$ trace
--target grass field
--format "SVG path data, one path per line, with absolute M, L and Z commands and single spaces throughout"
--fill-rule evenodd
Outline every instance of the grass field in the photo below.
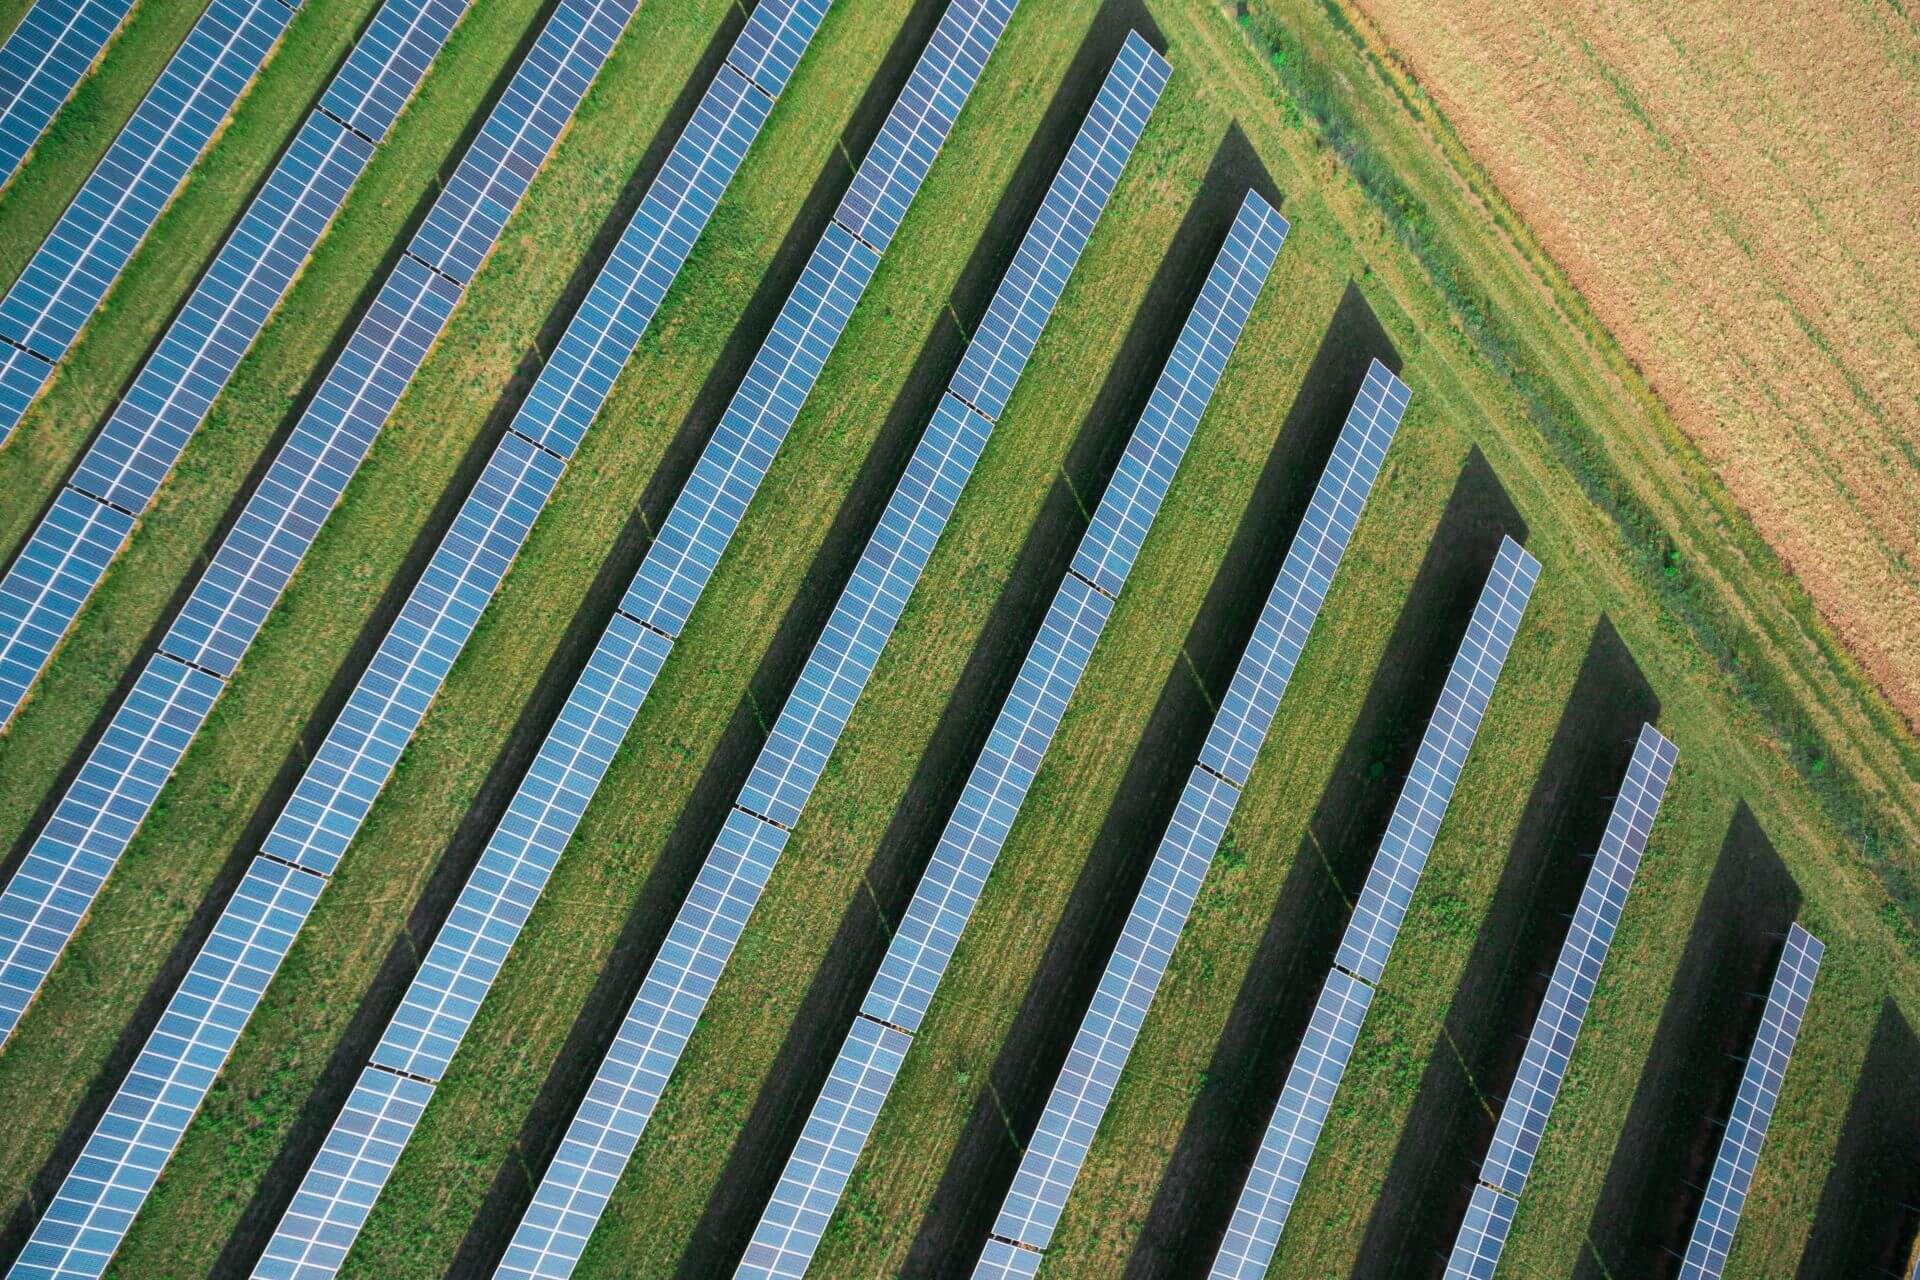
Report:
M 1546 571 L 1368 1027 L 1276 1274 L 1403 1274 L 1439 1227 L 1409 1210 L 1468 1177 L 1448 1161 L 1560 894 L 1628 707 L 1647 707 L 1683 760 L 1523 1209 L 1511 1274 L 1567 1274 L 1602 1207 L 1632 1200 L 1634 1173 L 1664 1148 L 1639 1134 L 1676 1103 L 1639 1081 L 1714 1074 L 1741 1015 L 1719 986 L 1689 983 L 1695 938 L 1730 940 L 1714 980 L 1742 980 L 1754 930 L 1708 929 L 1703 902 L 1792 906 L 1755 889 L 1792 879 L 1803 919 L 1831 945 L 1734 1261 L 1734 1275 L 1794 1269 L 1814 1222 L 1886 1001 L 1920 998 L 1910 857 L 1920 822 L 1914 743 L 1432 105 L 1338 8 L 1281 0 L 1240 20 L 1198 0 L 1114 7 L 1031 0 L 1013 24 L 349 1261 L 356 1276 L 485 1272 L 576 1101 L 1121 32 L 1150 20 L 1177 73 L 757 913 L 579 1274 L 711 1275 L 748 1231 L 1217 237 L 1247 183 L 1269 179 L 1295 229 L 1005 853 L 815 1270 L 822 1275 L 964 1272 L 1016 1158 L 1366 355 L 1403 361 L 1415 402 L 1056 1241 L 1051 1275 L 1177 1275 L 1244 1164 L 1492 539 L 1522 530 Z M 113 1273 L 244 1275 L 936 15 L 900 0 L 837 7 L 132 1234 Z M 91 1126 L 657 160 L 664 124 L 739 17 L 719 0 L 648 0 L 132 851 L 0 1062 L 0 1195 L 14 1249 Z M 0 834 L 16 855 L 540 8 L 533 0 L 486 4 L 470 16 L 0 749 Z M 183 290 L 149 260 L 204 256 L 238 204 L 170 212 L 119 293 Z M 168 306 L 114 345 L 127 371 Z M 313 88 L 276 90 L 285 136 Z M 1645 1241 L 1599 1231 L 1612 1269 Z M 53 394 L 115 385 L 75 365 Z M 188 196 L 244 138 L 240 119 Z M 20 475 L 47 493 L 63 463 Z

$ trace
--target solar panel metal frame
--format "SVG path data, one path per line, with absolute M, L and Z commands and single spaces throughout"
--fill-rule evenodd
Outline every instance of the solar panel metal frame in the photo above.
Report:
M 1697 1215 L 1679 1273 L 1680 1280 L 1717 1280 L 1724 1269 L 1758 1160 L 1824 952 L 1824 944 L 1796 922 L 1790 927 L 1763 1014 L 1722 1139 L 1704 1200 Z
M 0 48 L 0 186 L 10 180 L 101 53 L 131 9 L 134 0 L 36 0 Z

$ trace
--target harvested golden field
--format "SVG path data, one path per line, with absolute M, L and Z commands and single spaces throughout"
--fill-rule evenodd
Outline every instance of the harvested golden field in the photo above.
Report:
M 1454 129 L 1641 370 L 1829 621 L 1910 724 L 1920 718 L 1920 319 L 1920 26 L 1896 4 L 1790 0 L 1759 22 L 1736 0 L 1611 0 L 1569 5 L 1553 0 L 1355 0 L 1383 42 L 1436 101 Z

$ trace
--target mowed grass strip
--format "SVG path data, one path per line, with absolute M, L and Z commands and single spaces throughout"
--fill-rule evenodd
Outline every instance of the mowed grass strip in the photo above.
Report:
M 0 564 L 11 557 L 121 391 L 145 358 L 376 7 L 377 0 L 311 0 L 298 11 L 268 59 L 127 266 L 0 457 Z M 10 286 L 148 89 L 205 5 L 178 2 L 142 4 L 97 71 L 84 82 L 0 203 L 0 276 Z
M 462 824 L 607 557 L 627 529 L 635 505 L 821 170 L 841 163 L 835 142 L 855 98 L 892 38 L 903 10 L 847 5 L 832 12 L 594 430 L 588 438 L 346 861 L 339 871 L 116 1262 L 114 1275 L 201 1274 L 212 1266 L 257 1195 L 371 985 L 378 979 L 389 1007 L 438 921 L 410 934 L 410 912 L 457 831 L 482 840 Z M 738 27 L 731 5 L 671 1 L 644 5 L 449 331 L 386 432 L 222 707 L 222 730 L 209 752 L 236 753 L 261 737 L 278 696 L 314 701 L 410 540 L 438 529 L 423 524 L 522 359 L 543 320 L 715 33 Z M 226 814 L 217 848 L 230 848 L 252 812 L 252 803 Z M 690 696 L 698 705 L 731 706 L 740 689 L 701 687 Z M 771 574 L 770 593 L 790 591 L 800 578 L 800 559 Z M 412 1208 L 403 1185 L 395 1184 L 368 1233 L 396 1206 Z M 341 588 L 363 596 L 348 619 L 333 617 Z M 412 1262 L 372 1264 L 377 1274 L 416 1274 L 430 1269 Z M 884 313 L 866 324 L 883 348 L 896 330 Z M 318 676 L 294 680 L 318 645 L 328 648 Z M 749 612 L 777 618 L 782 605 L 763 595 Z M 264 768 L 251 784 L 254 804 L 273 773 Z M 618 876 L 604 894 L 610 900 L 637 879 Z M 833 503 L 782 496 L 830 515 Z M 451 1250 L 458 1232 L 447 1237 L 420 1244 Z M 837 441 L 843 426 L 830 417 L 824 431 Z M 590 845 L 579 860 L 599 877 Z M 618 594 L 595 600 L 603 618 Z M 696 656 L 696 679 L 712 675 Z
M 538 7 L 538 0 L 488 4 L 463 24 L 294 290 L 293 298 L 251 351 L 63 649 L 0 746 L 0 833 L 8 848 L 21 848 L 36 811 L 122 679 L 145 638 L 170 617 L 169 602 L 202 564 L 211 537 L 363 293 L 378 281 L 381 261 Z M 12 1100 L 9 1123 L 0 1137 L 0 1199 L 16 1205 L 82 1097 L 101 1097 L 112 1082 L 93 1079 L 232 849 L 237 832 L 293 749 L 303 722 L 390 575 L 412 535 L 397 529 L 386 544 L 335 544 L 336 581 L 318 578 L 311 614 L 335 629 L 329 651 L 317 632 L 270 620 L 267 633 L 293 649 L 264 705 L 246 702 L 245 679 L 226 697 L 0 1060 L 0 1095 Z M 425 469 L 380 491 L 373 501 L 389 516 L 433 501 Z

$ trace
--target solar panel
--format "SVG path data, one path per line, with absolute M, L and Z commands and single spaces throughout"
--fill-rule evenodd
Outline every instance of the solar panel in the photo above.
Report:
M 1410 393 L 1406 386 L 1376 359 L 1370 366 L 1301 525 L 1207 737 L 1200 759 L 1206 767 L 1240 785 L 1245 783 L 1295 667 L 1309 631 L 1406 408 Z
M 52 361 L 64 354 L 269 52 L 293 13 L 277 0 L 213 0 L 0 304 L 0 335 Z
M 973 1272 L 974 1280 L 1030 1280 L 1037 1275 L 1044 1255 L 1038 1250 L 994 1237 L 989 1237 L 980 1259 Z
M 4 444 L 24 417 L 31 403 L 51 377 L 53 368 L 50 361 L 0 337 L 0 444 Z
M 208 713 L 221 686 L 217 680 L 161 654 L 150 660 L 0 897 L 0 1043 L 8 1038 L 113 867 L 126 849 L 138 825 Z
M 1446 1273 L 1447 1280 L 1493 1280 L 1501 1253 L 1510 1230 L 1517 1203 L 1516 1199 L 1481 1182 L 1475 1185 L 1466 1215 L 1450 1256 Z
M 82 78 L 86 75 L 112 35 L 131 8 L 133 0 L 36 0 L 0 49 L 0 185 L 10 179 Z
M 262 851 L 325 875 L 331 875 L 390 775 L 557 482 L 564 463 L 512 431 L 506 432 L 267 836 Z
M 678 636 L 773 459 L 878 264 L 879 256 L 837 224 L 829 225 L 662 525 L 622 603 L 622 610 L 671 636 Z
M 823 19 L 831 0 L 778 0 L 774 3 L 756 4 L 728 56 L 728 63 L 770 98 L 779 97 Z
M 217 1067 L 234 1044 L 312 906 L 322 879 L 263 856 L 255 859 L 55 1196 L 38 1222 L 9 1275 L 16 1277 L 96 1277 L 101 1275 L 214 1079 Z
M 884 251 L 952 128 L 1012 13 L 1016 0 L 951 0 L 914 70 L 855 175 L 834 216 L 835 220 L 877 251 Z
M 637 6 L 639 0 L 561 0 L 437 200 L 408 249 L 410 253 L 462 285 L 470 282 L 601 67 Z
M 162 643 L 163 650 L 225 676 L 230 675 L 279 596 L 450 315 L 459 295 L 457 287 L 413 258 L 403 256 L 214 557 Z
M 466 10 L 469 0 L 386 0 L 323 95 L 319 109 L 373 142 L 382 141 Z
M 1825 945 L 1796 922 L 1791 926 L 1716 1160 L 1704 1201 L 1695 1222 L 1680 1272 L 1680 1280 L 1714 1280 L 1722 1274 L 1815 980 Z
M 131 530 L 134 518 L 70 489 L 63 489 L 0 583 L 0 725 L 10 719 L 82 604 Z
M 1537 577 L 1539 564 L 1510 538 L 1504 540 L 1415 759 L 1336 956 L 1336 964 L 1372 984 L 1379 982 L 1388 954 L 1402 922 Z
M 1398 928 L 1538 576 L 1539 564 L 1509 537 L 1503 541 L 1402 788 L 1392 818 L 1288 1076 L 1210 1272 L 1214 1280 L 1255 1280 L 1265 1274 L 1327 1117 Z

